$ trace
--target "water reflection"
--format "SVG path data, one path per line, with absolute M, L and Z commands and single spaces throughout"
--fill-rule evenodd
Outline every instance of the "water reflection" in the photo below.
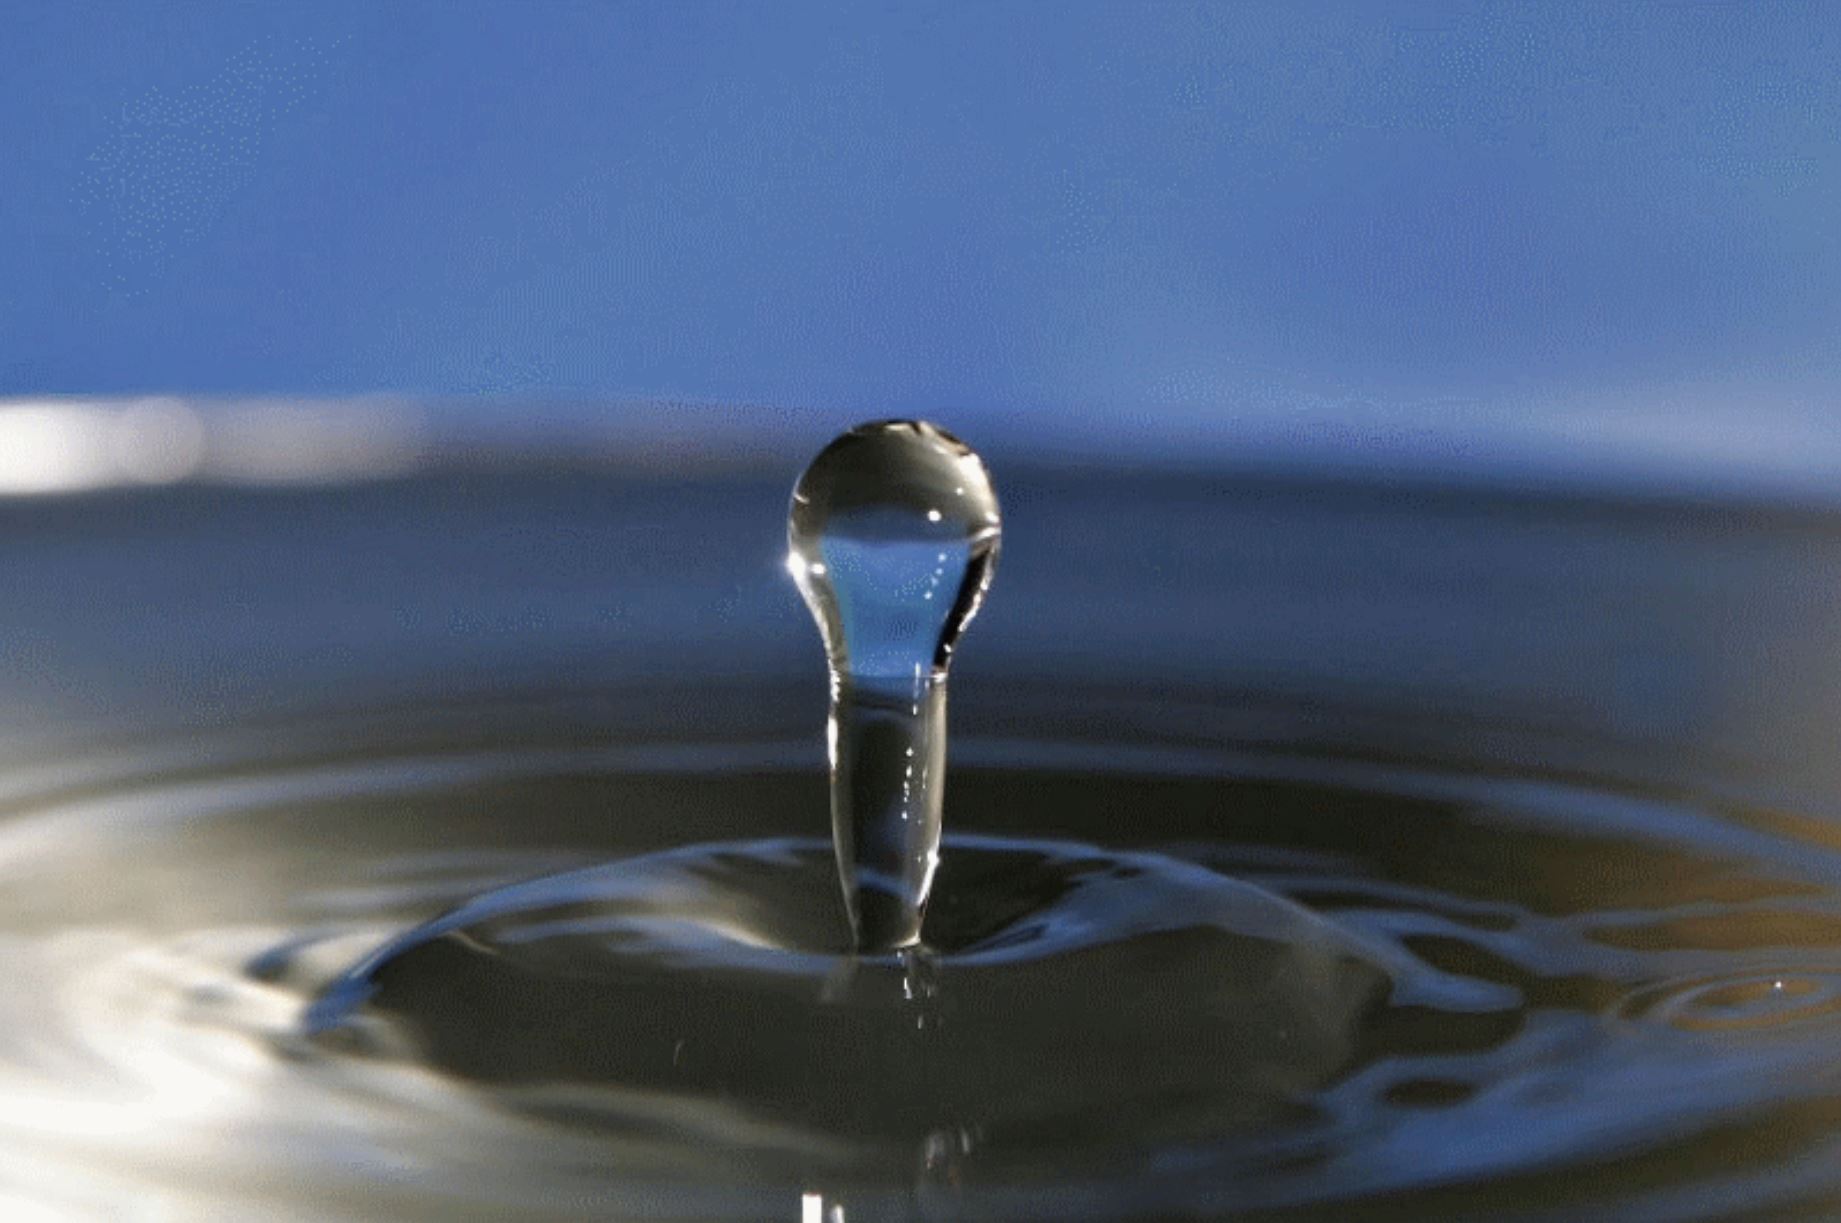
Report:
M 1327 400 L 1299 392 L 1237 402 L 1232 413 L 1064 415 L 1048 425 L 974 404 L 954 409 L 953 423 L 1007 470 L 1027 463 L 1065 469 L 1114 468 L 1379 481 L 1445 489 L 1540 491 L 1597 499 L 1835 508 L 1841 499 L 1841 440 L 1823 415 L 1796 398 L 1761 399 L 1753 387 L 1698 384 L 1543 403 L 1537 410 L 1507 411 L 1503 405 L 1404 400 L 1379 407 L 1364 396 Z M 784 472 L 787 455 L 807 453 L 859 414 L 830 406 L 653 400 L 581 401 L 537 397 L 425 398 L 396 395 L 237 397 L 163 394 L 152 396 L 0 397 L 0 497 L 68 493 L 190 480 L 254 485 L 337 483 L 459 467 L 545 465 L 671 476 Z M 1735 427 L 1730 404 L 1746 403 L 1744 428 Z
M 194 402 L 166 396 L 123 400 L 50 399 L 0 401 L 0 496 L 67 494 L 166 484 L 195 479 L 234 484 L 332 484 L 401 474 L 415 466 L 424 453 L 422 410 L 410 404 L 386 399 Z
M 959 708 L 973 780 L 955 793 L 962 826 L 1044 837 L 1081 822 L 1113 851 L 1147 846 L 1270 888 L 1412 959 L 1404 1022 L 1364 1030 L 1349 1074 L 1253 1141 L 1164 1143 L 1143 1208 L 1204 1209 L 1227 1183 L 1243 1205 L 1363 1215 L 1337 1191 L 1415 1216 L 1497 1214 L 1546 1194 L 1578 1215 L 1630 1204 L 1637 1218 L 1834 1202 L 1837 1007 L 1834 715 L 1840 654 L 1832 524 L 1818 516 L 1242 481 L 1211 474 L 1085 477 L 1040 465 L 1017 472 L 1014 529 L 1031 537 L 1007 576 L 1028 612 L 991 608 Z M 690 1214 L 758 1216 L 748 1185 L 770 1176 L 776 1213 L 812 1192 L 864 1223 L 886 1200 L 817 1174 L 841 1149 L 735 1109 L 672 1110 L 670 1097 L 524 1083 L 463 1090 L 375 1028 L 332 1053 L 297 1039 L 297 1007 L 319 984 L 404 927 L 507 882 L 714 835 L 814 834 L 823 778 L 785 771 L 816 756 L 809 677 L 812 646 L 772 561 L 783 480 L 650 481 L 536 474 L 389 483 L 331 494 L 199 492 L 206 459 L 180 489 L 124 500 L 40 497 L 7 506 L 2 721 L 38 734 L 56 703 L 135 731 L 87 750 L 45 750 L 0 776 L 0 870 L 6 886 L 6 1069 L 38 1076 L 9 1094 L 2 1190 L 94 1217 L 129 1199 L 182 1208 L 230 1192 L 211 1178 L 240 1167 L 281 1200 L 362 1202 L 428 1188 L 445 1205 L 514 1199 L 534 1217 L 568 1218 L 586 1185 L 610 1211 L 642 1212 L 657 1188 L 621 1180 L 642 1165 L 695 1198 Z M 1012 1133 L 976 1134 L 974 1111 L 923 1119 L 878 1174 L 901 1202 L 963 1192 L 1007 1219 L 1029 1217 L 1005 1181 L 1029 1173 Z M 1110 1183 L 1145 1171 L 1113 1165 L 1056 1173 L 1098 1213 Z M 707 1050 L 679 1029 L 657 1043 L 658 1074 L 693 1072 Z M 639 1110 L 657 1124 L 610 1173 L 607 1132 Z M 146 406 L 136 429 L 179 438 L 184 414 Z M 130 1100 L 149 1044 L 148 1109 Z M 272 703 L 323 701 L 323 722 Z M 1121 495 L 1161 525 L 1120 520 Z M 955 1157 L 950 1136 L 962 1123 L 977 1145 Z

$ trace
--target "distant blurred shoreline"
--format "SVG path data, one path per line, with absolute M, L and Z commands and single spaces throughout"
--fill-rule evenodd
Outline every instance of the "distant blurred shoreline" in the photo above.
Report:
M 176 484 L 314 487 L 454 470 L 559 467 L 654 475 L 792 474 L 798 459 L 839 429 L 879 413 L 727 403 L 510 397 L 208 397 L 152 395 L 0 397 L 0 498 L 65 495 Z M 1126 411 L 1045 422 L 1033 414 L 946 408 L 924 414 L 972 441 L 1001 465 L 1382 485 L 1632 502 L 1742 504 L 1828 510 L 1841 507 L 1841 431 L 1817 412 L 1658 411 L 1621 406 L 1589 411 L 1521 413 L 1349 405 L 1346 410 L 1318 405 L 1295 411 L 1260 405 L 1225 405 L 1209 417 Z

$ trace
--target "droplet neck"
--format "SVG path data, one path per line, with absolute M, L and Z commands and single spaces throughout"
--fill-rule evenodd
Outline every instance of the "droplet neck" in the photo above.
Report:
M 834 842 L 847 905 L 860 951 L 883 952 L 916 944 L 938 856 L 946 749 L 946 677 L 955 644 L 981 603 L 993 575 L 1001 534 L 999 507 L 983 462 L 957 438 L 926 422 L 884 421 L 860 426 L 836 438 L 814 459 L 795 486 L 788 515 L 789 567 L 820 629 L 830 669 L 829 745 Z
M 937 867 L 942 829 L 947 723 L 945 674 L 928 672 L 907 681 L 834 676 L 829 727 L 833 838 L 847 907 L 860 950 L 881 952 L 911 946 L 919 941 L 925 908 Z

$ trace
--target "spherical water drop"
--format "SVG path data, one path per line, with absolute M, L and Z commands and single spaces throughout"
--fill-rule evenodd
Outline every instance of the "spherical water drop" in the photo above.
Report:
M 796 484 L 788 517 L 789 567 L 820 628 L 831 670 L 830 756 L 833 833 L 846 902 L 860 950 L 887 951 L 915 944 L 938 857 L 945 758 L 945 684 L 953 647 L 989 586 L 999 548 L 1000 514 L 991 481 L 980 458 L 954 436 L 926 422 L 886 421 L 862 425 L 836 438 L 813 461 Z

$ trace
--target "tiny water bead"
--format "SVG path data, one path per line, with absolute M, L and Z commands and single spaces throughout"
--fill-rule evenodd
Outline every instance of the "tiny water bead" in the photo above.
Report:
M 951 434 L 927 422 L 892 420 L 858 425 L 827 445 L 801 475 L 792 494 L 788 525 L 788 567 L 820 628 L 830 669 L 829 761 L 834 845 L 848 912 L 859 950 L 881 953 L 917 944 L 938 861 L 946 753 L 946 684 L 953 648 L 989 588 L 1000 544 L 1001 518 L 994 488 L 980 456 Z

